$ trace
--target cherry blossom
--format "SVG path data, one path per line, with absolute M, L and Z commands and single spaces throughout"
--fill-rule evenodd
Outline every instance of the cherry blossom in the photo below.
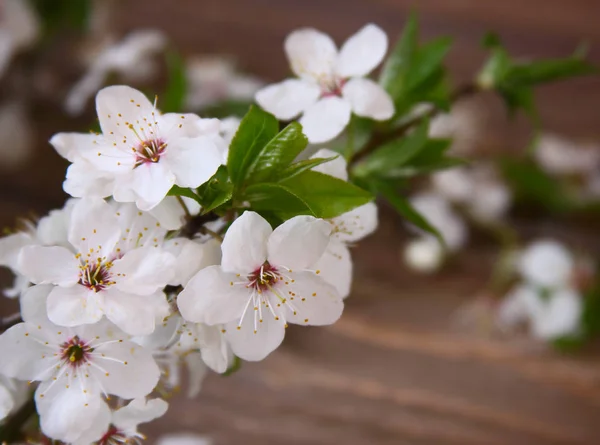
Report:
M 102 197 L 111 194 L 117 202 L 135 202 L 141 210 L 149 210 L 157 206 L 165 197 L 173 185 L 196 188 L 209 179 L 221 164 L 223 159 L 224 143 L 219 134 L 220 124 L 217 119 L 202 119 L 192 114 L 161 114 L 156 108 L 141 92 L 126 86 L 113 86 L 102 89 L 96 97 L 96 107 L 102 135 L 61 134 L 53 138 L 53 144 L 58 152 L 73 163 L 69 168 L 64 188 L 70 194 L 77 197 L 98 196 Z
M 311 28 L 299 29 L 290 34 L 285 41 L 285 51 L 293 72 L 299 79 L 288 79 L 280 83 L 268 86 L 258 91 L 255 98 L 258 104 L 281 120 L 291 120 L 302 114 L 300 120 L 304 132 L 311 143 L 321 143 L 331 140 L 340 134 L 350 121 L 351 113 L 381 121 L 389 119 L 394 115 L 394 104 L 387 92 L 375 82 L 365 77 L 379 65 L 387 52 L 388 40 L 383 30 L 373 24 L 368 24 L 347 40 L 338 52 L 334 42 L 328 35 Z
M 33 44 L 40 33 L 40 27 L 39 20 L 34 10 L 28 2 L 21 0 L 1 0 L 0 5 L 2 12 L 0 19 L 0 77 L 4 74 L 11 60 L 15 54 Z
M 155 238 L 150 237 L 148 246 L 143 244 L 145 233 L 150 227 L 135 227 L 135 231 L 121 229 L 118 218 L 113 212 L 109 204 L 98 198 L 81 199 L 75 204 L 72 212 L 69 233 L 70 249 L 62 246 L 28 246 L 22 249 L 19 258 L 19 269 L 34 284 L 54 284 L 47 298 L 47 309 L 50 320 L 58 325 L 67 326 L 96 323 L 105 315 L 126 332 L 133 335 L 150 334 L 154 329 L 155 321 L 164 317 L 168 312 L 168 306 L 162 289 L 172 278 L 173 256 L 152 244 Z
M 281 344 L 287 322 L 303 325 L 327 325 L 333 323 L 340 317 L 343 307 L 342 300 L 335 289 L 319 276 L 320 271 L 312 268 L 325 251 L 329 242 L 330 226 L 327 222 L 308 216 L 296 216 L 273 230 L 267 221 L 255 212 L 248 211 L 234 221 L 226 233 L 222 246 L 222 261 L 220 266 L 211 266 L 201 270 L 192 278 L 177 299 L 179 309 L 185 320 L 213 325 L 224 324 L 223 332 L 233 351 L 236 355 L 247 360 L 261 360 Z
M 314 267 L 320 270 L 322 277 L 331 284 L 335 286 L 340 296 L 345 299 L 349 294 L 352 280 L 352 262 L 349 247 L 352 243 L 357 242 L 375 231 L 378 223 L 377 214 L 377 206 L 373 203 L 368 203 L 332 219 L 327 220 L 331 226 L 331 238 L 326 250 Z M 328 158 L 338 156 L 329 162 L 315 166 L 313 170 L 348 181 L 347 162 L 334 151 L 326 149 L 320 149 L 311 158 Z

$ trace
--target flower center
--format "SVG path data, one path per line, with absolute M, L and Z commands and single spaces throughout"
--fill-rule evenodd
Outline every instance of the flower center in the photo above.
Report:
M 151 139 L 147 140 L 141 141 L 137 147 L 132 149 L 135 153 L 136 158 L 135 167 L 137 167 L 143 164 L 151 163 L 155 163 L 159 162 L 161 155 L 163 155 L 167 147 L 167 143 L 162 139 Z
M 269 290 L 282 278 L 276 267 L 270 265 L 267 260 L 261 267 L 257 269 L 248 276 L 248 283 L 245 287 L 253 288 L 257 291 L 261 292 Z
M 89 347 L 87 343 L 83 341 L 76 335 L 69 340 L 60 345 L 61 351 L 61 357 L 64 363 L 74 367 L 78 367 L 87 362 L 90 353 L 93 352 L 93 348 Z
M 321 98 L 337 96 L 338 97 L 342 97 L 342 91 L 343 87 L 347 81 L 346 79 L 335 77 L 333 77 L 328 79 L 321 81 L 320 85 L 321 89 Z
M 91 263 L 87 262 L 79 268 L 81 268 L 79 284 L 80 284 L 95 292 L 98 292 L 115 283 L 114 281 L 111 281 L 111 276 L 110 269 L 113 263 L 104 263 L 99 260 L 97 263 Z
M 121 445 L 128 442 L 131 442 L 129 437 L 123 432 L 121 431 L 112 424 L 107 431 L 98 442 L 95 443 L 98 445 Z M 139 443 L 139 440 L 134 440 L 133 443 Z

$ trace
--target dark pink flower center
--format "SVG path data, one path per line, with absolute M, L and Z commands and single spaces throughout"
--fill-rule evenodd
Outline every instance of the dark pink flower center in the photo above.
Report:
M 98 292 L 115 283 L 115 282 L 111 280 L 112 275 L 110 271 L 112 264 L 111 262 L 105 263 L 98 261 L 94 263 L 86 262 L 80 268 L 80 277 L 79 284 L 80 284 L 95 292 Z
M 86 341 L 82 341 L 77 335 L 60 345 L 61 354 L 61 358 L 65 364 L 76 368 L 87 362 L 90 354 L 93 350 Z
M 270 289 L 280 280 L 282 280 L 282 278 L 276 267 L 270 265 L 267 260 L 261 267 L 257 269 L 248 276 L 248 283 L 246 287 L 254 289 L 261 292 L 266 291 Z
M 164 140 L 159 138 L 160 139 L 152 139 L 143 141 L 135 148 L 133 150 L 135 153 L 136 158 L 135 167 L 137 167 L 143 164 L 151 163 L 155 163 L 159 162 L 160 158 L 164 153 L 168 144 Z
M 321 98 L 330 97 L 335 97 L 333 96 L 342 97 L 342 90 L 344 86 L 348 79 L 339 78 L 335 77 L 325 82 L 321 83 Z
M 97 445 L 110 445 L 123 444 L 129 442 L 129 437 L 125 433 L 121 431 L 117 428 L 115 426 L 111 425 L 107 431 L 97 443 Z

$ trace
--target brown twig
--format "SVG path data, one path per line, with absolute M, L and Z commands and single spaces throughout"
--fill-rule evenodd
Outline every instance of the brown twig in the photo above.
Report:
M 398 127 L 384 133 L 379 133 L 375 132 L 367 143 L 352 159 L 352 164 L 356 164 L 367 157 L 381 146 L 386 143 L 403 136 L 408 131 L 425 119 L 432 118 L 443 111 L 436 107 L 433 107 L 426 112 L 410 119 L 406 122 Z M 472 83 L 458 88 L 450 97 L 450 101 L 453 103 L 464 98 L 471 96 L 481 91 L 476 84 Z

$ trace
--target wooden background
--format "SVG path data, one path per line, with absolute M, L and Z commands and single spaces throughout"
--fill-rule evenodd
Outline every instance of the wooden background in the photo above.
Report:
M 494 256 L 494 247 L 483 239 L 473 242 L 464 256 L 439 275 L 422 277 L 411 274 L 403 265 L 399 254 L 406 233 L 402 225 L 386 208 L 382 210 L 380 231 L 354 250 L 356 281 L 341 322 L 329 328 L 290 328 L 284 346 L 261 363 L 245 364 L 240 372 L 229 378 L 210 375 L 198 400 L 176 397 L 166 417 L 144 429 L 151 438 L 166 432 L 195 431 L 212 436 L 218 444 L 358 444 L 391 444 L 472 445 L 495 444 L 600 444 L 600 360 L 592 350 L 568 357 L 519 341 L 486 337 L 474 331 L 458 330 L 452 323 L 457 311 L 484 287 Z M 243 68 L 273 81 L 288 73 L 281 40 L 295 27 L 310 25 L 331 33 L 339 43 L 369 20 L 383 26 L 392 38 L 398 34 L 411 8 L 420 12 L 424 37 L 452 34 L 457 39 L 450 60 L 456 82 L 467 79 L 485 58 L 478 42 L 487 29 L 497 30 L 513 52 L 521 56 L 560 56 L 570 53 L 581 40 L 592 44 L 591 58 L 600 63 L 600 0 L 423 0 L 417 3 L 403 0 L 122 0 L 116 26 L 124 32 L 141 26 L 165 29 L 184 53 L 228 53 L 237 56 Z M 38 126 L 39 149 L 29 165 L 15 173 L 3 173 L 0 182 L 1 224 L 13 224 L 15 217 L 33 211 L 40 214 L 64 201 L 60 186 L 66 165 L 45 142 L 55 131 L 80 129 L 84 120 L 69 120 L 49 104 L 39 103 L 33 110 Z M 542 88 L 539 103 L 547 128 L 575 137 L 600 138 L 600 80 L 588 78 Z M 520 149 L 527 130 L 523 122 L 507 124 L 495 99 L 485 98 L 492 117 L 486 142 L 498 149 Z M 541 219 L 519 221 L 527 237 L 554 233 L 598 248 L 597 227 L 569 230 L 564 221 Z M 2 311 L 9 312 L 9 304 L 4 301 Z

